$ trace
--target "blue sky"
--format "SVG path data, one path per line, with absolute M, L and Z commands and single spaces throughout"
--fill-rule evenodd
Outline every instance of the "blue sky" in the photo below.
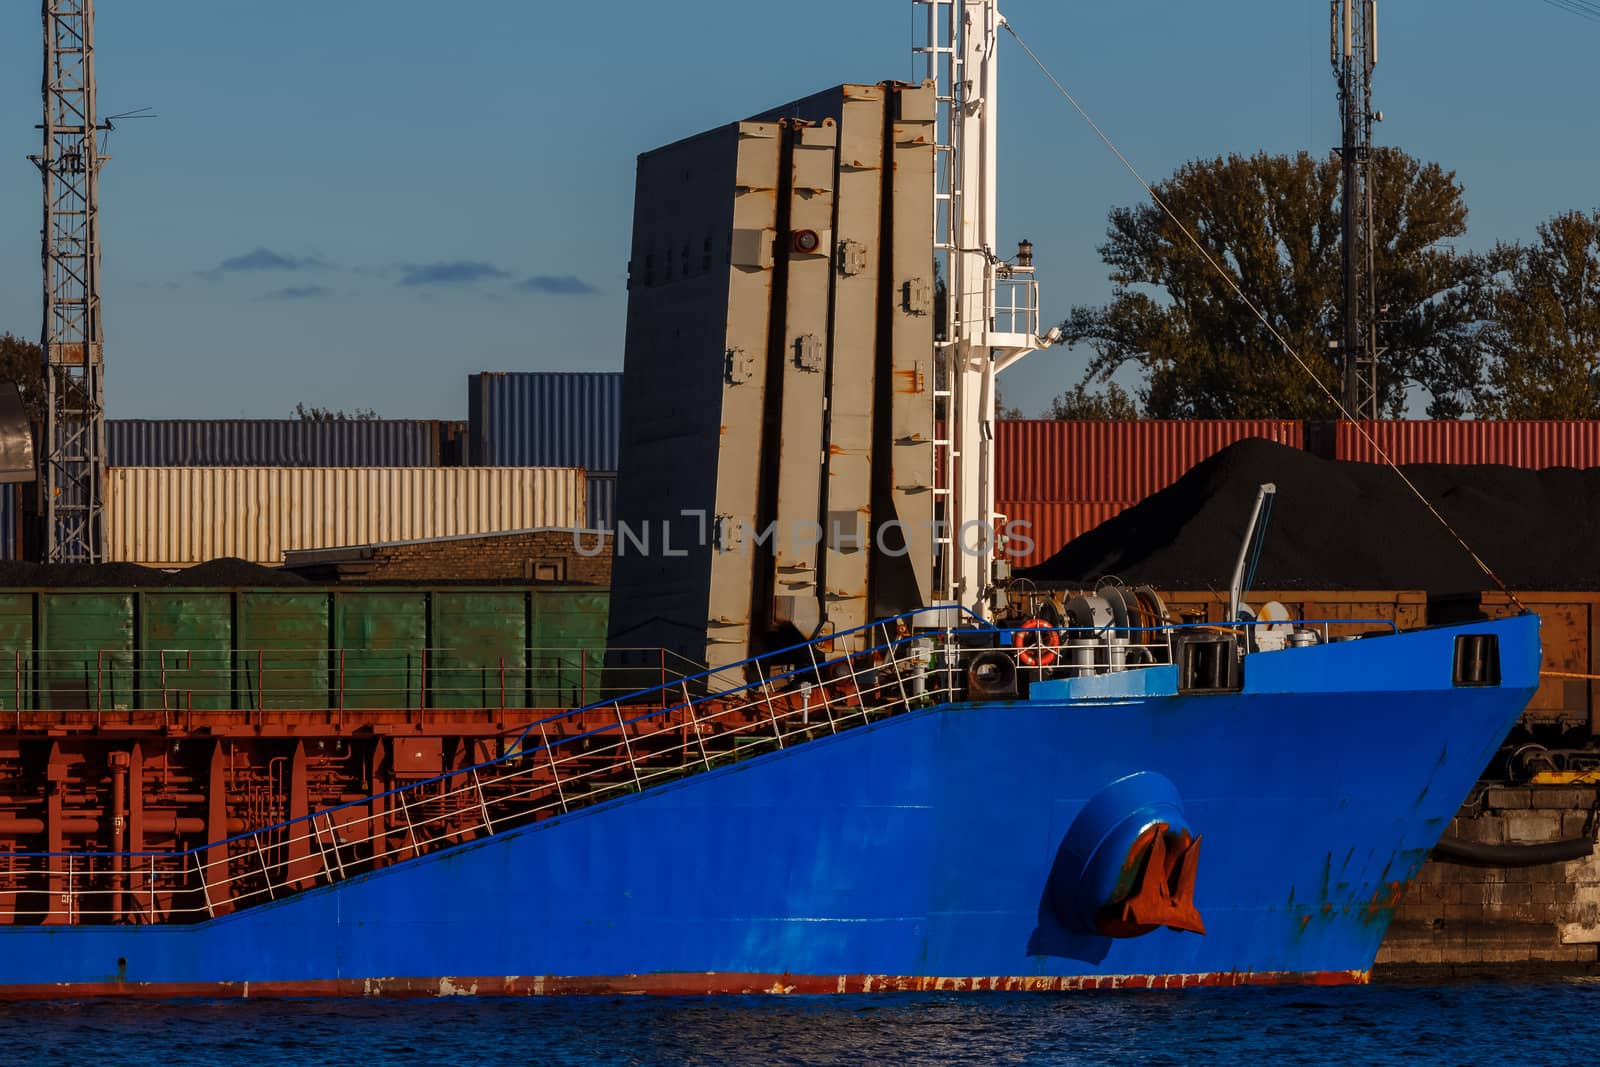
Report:
M 113 417 L 286 417 L 295 403 L 369 407 L 391 417 L 465 417 L 467 373 L 487 369 L 621 369 L 634 158 L 639 152 L 839 82 L 911 77 L 909 0 L 615 0 L 582 4 L 480 0 L 469 8 L 436 0 L 284 0 L 274 4 L 183 0 L 100 0 L 96 35 L 101 114 L 151 107 L 159 118 L 123 124 L 112 136 L 102 190 L 108 409 Z M 1530 237 L 1536 223 L 1560 210 L 1600 206 L 1600 155 L 1592 72 L 1600 25 L 1534 0 L 1394 0 L 1381 6 L 1378 139 L 1458 171 L 1471 213 L 1468 246 Z M 1006 16 L 1152 180 L 1188 159 L 1236 151 L 1325 151 L 1338 139 L 1324 0 L 1225 2 L 1011 0 Z M 1109 207 L 1135 201 L 1140 191 L 1008 38 L 1002 40 L 1002 229 L 1036 242 L 1047 316 L 1110 293 L 1097 253 Z M 35 337 L 39 319 L 39 178 L 26 156 L 38 148 L 40 27 L 37 3 L 12 0 L 0 6 L 0 328 Z M 1034 413 L 1081 375 L 1085 354 L 1052 349 L 1004 376 L 1006 399 Z

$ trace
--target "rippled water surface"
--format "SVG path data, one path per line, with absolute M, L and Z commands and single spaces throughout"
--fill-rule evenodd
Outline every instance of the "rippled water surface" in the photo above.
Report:
M 593 998 L 391 1001 L 320 1000 L 54 1003 L 0 1006 L 0 1063 L 106 1063 L 138 1067 L 175 1064 L 353 1064 L 362 1067 L 431 1064 L 1136 1064 L 1245 1063 L 1480 1064 L 1576 1062 L 1600 1033 L 1600 980 L 1312 989 L 1266 989 L 1007 995 L 880 995 L 836 998 Z

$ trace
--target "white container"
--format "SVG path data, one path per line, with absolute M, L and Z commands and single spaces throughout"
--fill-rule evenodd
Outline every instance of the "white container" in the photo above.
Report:
M 106 500 L 107 559 L 159 567 L 183 567 L 228 555 L 263 564 L 281 565 L 286 551 L 547 527 L 582 527 L 585 517 L 585 476 L 580 468 L 495 468 L 129 467 L 109 470 Z

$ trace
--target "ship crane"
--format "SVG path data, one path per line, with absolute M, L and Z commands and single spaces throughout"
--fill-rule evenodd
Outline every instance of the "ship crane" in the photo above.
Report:
M 935 270 L 947 291 L 935 339 L 936 471 L 935 595 L 946 603 L 958 603 L 986 617 L 995 588 L 996 526 L 993 447 L 997 373 L 1061 338 L 1058 328 L 1041 335 L 1032 244 L 1022 241 L 1013 257 L 1001 257 L 998 233 L 998 35 L 1003 22 L 996 0 L 913 0 L 923 11 L 913 52 L 936 91 L 934 221 Z

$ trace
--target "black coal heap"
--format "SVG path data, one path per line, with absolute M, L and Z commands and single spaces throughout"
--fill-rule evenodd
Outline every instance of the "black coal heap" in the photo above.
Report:
M 1197 465 L 1174 484 L 1071 542 L 1048 560 L 1017 573 L 1034 580 L 1086 584 L 1106 574 L 1170 589 L 1226 588 L 1259 485 L 1268 481 L 1278 486 L 1253 587 L 1263 589 L 1416 589 L 1438 594 L 1494 588 L 1494 584 L 1387 466 L 1324 460 L 1303 451 L 1259 439 L 1239 441 Z M 1600 468 L 1531 470 L 1495 465 L 1418 464 L 1401 469 L 1489 566 L 1515 589 L 1600 590 Z
M 224 557 L 173 573 L 129 563 L 73 564 L 39 564 L 20 561 L 0 561 L 0 588 L 48 588 L 85 587 L 112 588 L 183 587 L 252 587 L 308 584 L 305 578 L 278 568 L 268 567 L 233 557 Z

